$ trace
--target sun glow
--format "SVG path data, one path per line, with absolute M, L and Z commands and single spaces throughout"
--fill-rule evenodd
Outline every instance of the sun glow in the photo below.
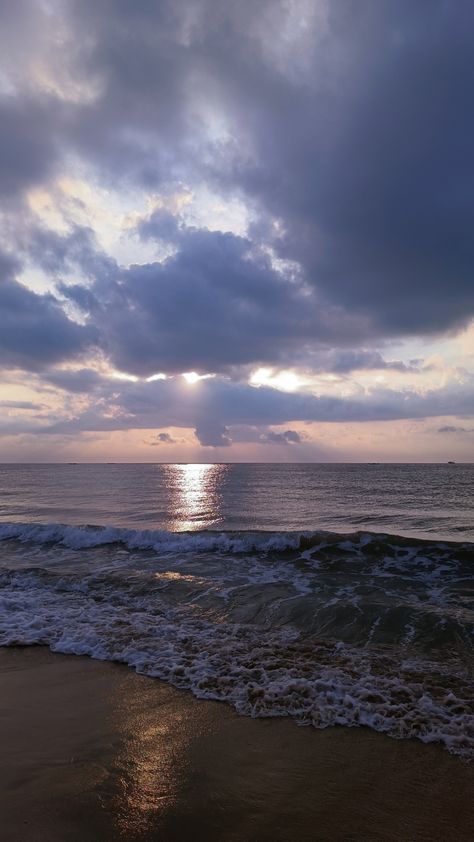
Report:
M 182 376 L 189 385 L 193 385 L 198 382 L 200 378 L 198 374 L 196 372 L 192 371 L 191 372 L 187 372 L 182 374 Z
M 167 379 L 167 375 L 163 373 L 158 373 L 156 374 L 149 376 L 151 377 L 146 378 L 146 382 L 153 382 L 159 380 L 165 380 Z
M 250 385 L 257 386 L 266 386 L 278 389 L 282 391 L 293 391 L 304 385 L 305 381 L 293 371 L 288 370 L 276 371 L 270 368 L 259 368 L 250 376 Z
M 111 376 L 115 379 L 134 382 L 138 382 L 139 378 L 137 376 L 116 370 L 116 371 L 111 372 Z
M 198 381 L 207 379 L 211 379 L 215 377 L 215 374 L 207 374 L 201 375 L 194 371 L 189 371 L 191 372 L 186 372 L 181 375 L 186 381 L 190 385 L 195 385 Z

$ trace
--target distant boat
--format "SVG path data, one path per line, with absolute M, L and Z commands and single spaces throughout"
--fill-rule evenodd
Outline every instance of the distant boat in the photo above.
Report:
M 448 464 L 452 465 L 457 464 L 453 461 L 448 461 Z

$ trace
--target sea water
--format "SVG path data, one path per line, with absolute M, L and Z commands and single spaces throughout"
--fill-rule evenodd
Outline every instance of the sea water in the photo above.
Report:
M 474 465 L 86 465 L 0 465 L 0 645 L 47 645 L 54 651 L 124 662 L 139 672 L 190 690 L 199 697 L 229 702 L 241 713 L 253 716 L 292 716 L 298 723 L 322 728 L 330 725 L 367 726 L 390 735 L 440 743 L 456 754 L 474 758 Z

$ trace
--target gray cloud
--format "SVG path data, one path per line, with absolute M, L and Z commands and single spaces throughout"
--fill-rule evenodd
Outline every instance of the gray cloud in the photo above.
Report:
M 46 371 L 42 373 L 42 380 L 62 390 L 73 393 L 81 393 L 90 394 L 96 389 L 107 385 L 110 389 L 110 381 L 91 368 L 73 369 L 61 369 Z
M 167 433 L 159 433 L 157 437 L 160 442 L 165 443 L 171 443 L 174 441 L 172 437 Z
M 198 424 L 195 430 L 196 437 L 202 446 L 211 447 L 229 447 L 232 443 L 227 427 L 211 419 L 207 419 Z
M 274 362 L 303 352 L 305 346 L 312 342 L 316 331 L 321 342 L 335 331 L 323 312 L 319 317 L 299 282 L 292 282 L 273 268 L 267 255 L 253 249 L 250 240 L 229 234 L 187 228 L 179 235 L 179 251 L 164 262 L 133 266 L 127 270 L 101 273 L 90 287 L 60 285 L 61 293 L 82 308 L 99 333 L 102 347 L 119 369 L 147 376 L 158 371 L 172 372 L 189 370 L 221 371 L 232 366 L 258 362 Z M 347 334 L 351 334 L 350 318 L 346 318 Z
M 60 292 L 84 311 L 100 336 L 100 345 L 119 369 L 141 375 L 188 370 L 220 372 L 255 363 L 286 364 L 297 361 L 311 365 L 313 370 L 346 373 L 359 369 L 391 369 L 401 371 L 418 371 L 417 367 L 396 360 L 386 361 L 378 350 L 342 348 L 325 349 L 323 343 L 358 341 L 364 336 L 361 324 L 342 311 L 318 309 L 316 294 L 309 294 L 301 279 L 276 271 L 266 253 L 254 248 L 250 239 L 226 234 L 177 226 L 174 221 L 173 240 L 179 251 L 161 263 L 136 265 L 125 271 L 93 249 L 88 231 L 75 231 L 72 253 L 86 273 L 95 278 L 89 286 L 60 284 Z M 63 260 L 65 238 L 47 238 L 44 234 L 39 242 L 43 245 L 43 260 Z M 151 226 L 154 236 L 161 231 L 162 221 L 166 230 L 170 227 L 169 213 L 159 213 L 140 225 Z
M 44 407 L 42 405 L 34 402 L 28 401 L 4 400 L 0 400 L 0 408 L 10 409 L 25 410 L 40 410 Z
M 161 371 L 237 372 L 256 364 L 306 366 L 343 375 L 362 368 L 417 372 L 419 364 L 385 359 L 380 350 L 393 338 L 457 330 L 474 316 L 474 219 L 473 8 L 471 2 L 366 0 L 301 5 L 277 0 L 223 4 L 214 0 L 169 0 L 78 2 L 48 5 L 19 0 L 1 7 L 2 92 L 0 98 L 0 192 L 10 219 L 6 236 L 18 256 L 0 256 L 0 364 L 44 373 L 44 381 L 66 391 L 95 395 L 100 402 L 64 429 L 111 429 L 110 425 L 190 425 L 204 446 L 229 446 L 232 425 L 285 425 L 296 420 L 374 420 L 474 412 L 467 386 L 420 394 L 385 390 L 352 399 L 283 394 L 219 380 L 200 383 L 193 397 L 172 380 L 153 387 L 111 385 L 90 369 L 73 372 L 52 370 L 59 363 L 80 359 L 89 348 L 100 353 L 119 369 L 145 376 Z M 30 187 L 47 183 L 71 162 L 91 168 L 100 184 L 156 191 L 206 186 L 228 198 L 241 198 L 251 210 L 252 224 L 246 237 L 189 228 L 167 211 L 157 211 L 137 226 L 140 237 L 171 243 L 177 252 L 163 262 L 123 267 L 99 249 L 92 230 L 77 225 L 64 235 L 34 225 L 20 201 Z M 17 281 L 23 256 L 58 282 L 58 295 L 35 293 Z M 83 311 L 84 324 L 69 318 L 71 304 Z M 107 401 L 119 410 L 114 420 L 103 412 Z M 276 263 L 270 254 L 291 261 L 290 267 Z M 46 68 L 41 89 L 37 87 L 39 68 Z
M 296 63 L 295 50 L 286 52 L 281 32 L 289 32 L 302 10 L 279 2 L 228 6 L 204 0 L 191 4 L 149 3 L 132 6 L 126 3 L 74 4 L 73 23 L 81 37 L 94 33 L 94 44 L 87 49 L 88 68 L 103 81 L 101 97 L 75 114 L 73 141 L 82 154 L 96 161 L 104 172 L 112 170 L 151 186 L 183 177 L 192 181 L 202 177 L 225 190 L 244 192 L 264 215 L 280 218 L 285 234 L 274 239 L 274 247 L 303 266 L 305 278 L 329 304 L 358 312 L 378 336 L 434 332 L 460 326 L 474 314 L 473 249 L 471 232 L 474 120 L 471 107 L 473 7 L 467 0 L 452 5 L 440 0 L 427 4 L 384 0 L 380 3 L 337 0 L 325 7 L 326 15 L 317 15 Z M 233 138 L 213 140 L 205 131 L 206 108 L 232 130 Z
M 300 435 L 296 431 L 288 430 L 281 433 L 273 431 L 270 431 L 264 434 L 260 437 L 260 441 L 264 443 L 283 445 L 296 444 L 301 443 L 302 440 Z
M 162 444 L 174 444 L 178 442 L 169 434 L 164 432 L 160 432 L 156 437 L 156 438 L 144 443 L 154 446 L 159 446 Z
M 152 188 L 164 183 L 205 180 L 227 191 L 245 193 L 263 215 L 277 216 L 282 222 L 284 234 L 274 239 L 276 249 L 302 266 L 306 282 L 318 289 L 319 301 L 357 312 L 378 336 L 434 332 L 460 326 L 474 314 L 473 249 L 471 232 L 474 120 L 471 107 L 473 7 L 467 0 L 451 5 L 441 0 L 425 3 L 335 0 L 310 22 L 307 40 L 286 53 L 283 33 L 291 32 L 303 10 L 281 2 L 226 6 L 214 1 L 133 4 L 106 0 L 98 4 L 70 3 L 59 10 L 72 34 L 60 58 L 70 74 L 97 84 L 97 95 L 86 102 L 59 103 L 46 95 L 31 103 L 26 91 L 3 106 L 9 110 L 3 153 L 5 191 L 46 178 L 55 159 L 69 149 L 95 165 L 103 177 L 129 179 Z M 206 115 L 217 115 L 234 137 L 214 139 L 207 131 Z M 20 4 L 15 26 L 18 39 L 18 19 L 33 14 L 33 4 Z M 10 13 L 5 25 L 14 26 Z
M 446 425 L 438 428 L 437 432 L 443 434 L 463 433 L 467 433 L 474 432 L 474 430 L 459 426 L 451 425 Z
M 386 360 L 378 350 L 362 348 L 333 348 L 329 350 L 319 350 L 308 354 L 308 361 L 314 371 L 327 372 L 342 374 L 347 374 L 359 370 L 390 370 L 415 373 L 419 371 L 421 360 L 412 360 L 407 364 L 399 360 Z
M 274 241 L 283 256 L 295 259 L 304 267 L 306 278 L 330 302 L 351 308 L 369 318 L 373 333 L 396 334 L 432 332 L 464 324 L 474 313 L 472 217 L 474 208 L 470 185 L 473 160 L 474 121 L 469 104 L 474 75 L 471 59 L 474 14 L 472 4 L 463 1 L 454 8 L 442 1 L 429 4 L 429 24 L 425 3 L 330 3 L 329 22 L 323 45 L 315 39 L 310 72 L 302 84 L 274 73 L 254 74 L 250 85 L 247 53 L 227 62 L 221 82 L 223 98 L 231 73 L 237 92 L 238 122 L 245 126 L 245 115 L 250 113 L 253 154 L 247 162 L 240 156 L 227 173 L 228 184 L 234 179 L 270 214 L 280 218 L 286 232 Z
M 93 326 L 82 326 L 68 319 L 55 297 L 50 294 L 37 294 L 15 280 L 13 276 L 15 262 L 4 256 L 0 261 L 0 364 L 11 367 L 18 367 L 33 371 L 38 370 L 46 365 L 76 358 L 88 348 L 96 339 L 96 332 Z
M 0 101 L 0 121 L 2 128 L 0 135 L 0 194 L 5 199 L 10 199 L 20 194 L 26 189 L 41 182 L 51 173 L 58 155 L 55 137 L 52 130 L 52 125 L 56 120 L 57 107 L 50 103 L 39 103 L 35 101 L 18 101 L 10 98 L 4 102 Z
M 235 441 L 275 441 L 268 429 L 262 432 L 257 429 L 297 422 L 352 422 L 396 420 L 453 415 L 453 406 L 459 407 L 459 414 L 472 415 L 474 411 L 474 392 L 472 380 L 461 386 L 446 387 L 423 394 L 378 388 L 368 394 L 347 398 L 281 392 L 270 388 L 257 388 L 223 379 L 204 380 L 194 387 L 185 386 L 180 378 L 146 383 L 119 382 L 104 384 L 100 394 L 95 394 L 88 410 L 71 420 L 67 419 L 39 426 L 37 431 L 45 433 L 74 434 L 85 431 L 95 432 L 133 428 L 149 429 L 166 426 L 194 428 L 198 439 L 204 446 L 229 446 L 233 437 L 232 428 L 237 427 Z M 288 443 L 297 443 L 298 433 L 290 429 L 283 433 Z M 245 439 L 245 427 L 249 428 L 250 436 Z

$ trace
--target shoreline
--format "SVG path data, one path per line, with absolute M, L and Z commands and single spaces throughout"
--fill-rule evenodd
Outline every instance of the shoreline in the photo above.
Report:
M 143 676 L 122 665 L 83 657 L 55 654 L 44 647 L 0 648 L 0 738 L 3 752 L 0 768 L 2 842 L 62 842 L 66 840 L 159 840 L 163 842 L 188 839 L 271 842 L 278 840 L 360 840 L 378 842 L 471 840 L 474 823 L 474 767 L 435 745 L 424 745 L 414 740 L 396 740 L 366 728 L 329 728 L 321 731 L 297 725 L 289 719 L 252 719 L 238 715 L 230 706 L 217 702 L 198 700 L 191 693 Z

